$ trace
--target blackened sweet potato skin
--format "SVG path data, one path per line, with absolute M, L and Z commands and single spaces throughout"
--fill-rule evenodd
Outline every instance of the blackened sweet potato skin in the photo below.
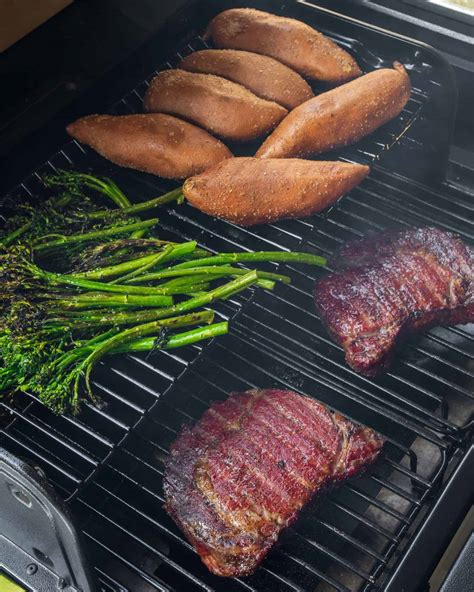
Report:
M 197 176 L 187 179 L 183 187 L 184 195 L 192 205 L 208 214 L 224 219 L 243 226 L 248 226 L 270 222 L 282 219 L 304 217 L 323 210 L 363 180 L 370 171 L 368 166 L 350 163 L 314 161 L 298 159 L 260 159 L 248 157 L 240 157 L 227 160 Z
M 121 116 L 92 115 L 76 120 L 67 127 L 68 134 L 80 142 L 88 145 L 104 157 L 118 165 L 150 173 L 167 178 L 183 178 L 199 173 L 223 160 L 232 156 L 230 150 L 221 142 L 202 129 L 172 116 L 161 114 L 138 114 Z
M 393 118 L 400 113 L 410 97 L 411 86 L 409 77 L 401 64 L 395 63 L 393 69 L 379 69 L 311 99 L 292 111 L 265 141 L 255 155 L 264 158 L 285 158 L 297 156 L 301 157 L 320 154 L 356 142 Z
M 220 76 L 245 87 L 259 97 L 277 103 L 290 110 L 314 96 L 310 86 L 298 73 L 280 62 L 268 56 L 246 51 L 227 49 L 206 49 L 189 54 L 179 63 L 179 68 L 193 72 L 204 73 Z
M 353 57 L 328 38 L 308 25 L 300 21 L 249 8 L 237 8 L 223 11 L 214 18 L 209 25 L 206 33 L 207 37 L 211 37 L 216 47 L 245 50 L 273 57 L 306 77 L 332 84 L 340 84 L 359 76 L 362 72 Z
M 144 106 L 146 111 L 166 113 L 180 117 L 204 128 L 221 138 L 234 141 L 247 141 L 252 140 L 272 130 L 287 115 L 287 110 L 277 103 L 259 98 L 241 85 L 211 74 L 194 73 L 176 69 L 161 72 L 153 79 L 145 95 Z

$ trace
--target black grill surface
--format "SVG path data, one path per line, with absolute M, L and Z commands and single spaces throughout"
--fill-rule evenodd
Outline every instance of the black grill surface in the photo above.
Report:
M 87 541 L 93 565 L 105 591 L 198 590 L 253 591 L 363 590 L 380 588 L 392 568 L 396 554 L 407 541 L 417 521 L 426 512 L 457 446 L 466 438 L 472 426 L 474 327 L 436 328 L 409 341 L 388 373 L 374 380 L 358 376 L 344 363 L 341 349 L 331 341 L 313 309 L 312 286 L 323 270 L 279 265 L 281 271 L 293 277 L 292 285 L 278 286 L 274 292 L 250 291 L 217 306 L 219 316 L 231 320 L 231 333 L 207 345 L 144 356 L 116 356 L 100 367 L 95 376 L 95 388 L 104 403 L 98 408 L 86 402 L 80 417 L 54 416 L 31 396 L 21 394 L 13 401 L 0 400 L 0 443 L 12 452 L 38 463 L 70 504 Z M 389 439 L 383 458 L 363 476 L 349 482 L 306 511 L 252 577 L 224 580 L 210 574 L 162 508 L 163 460 L 182 423 L 195 421 L 213 401 L 224 399 L 230 391 L 275 386 L 309 394 L 344 414 L 381 432 Z M 459 233 L 466 242 L 472 242 L 472 199 L 446 183 L 435 189 L 413 179 L 411 163 L 419 159 L 422 177 L 440 174 L 426 164 L 435 162 L 450 130 L 442 129 L 438 144 L 425 143 L 429 120 L 440 106 L 440 72 L 435 59 L 422 49 L 414 49 L 407 60 L 414 88 L 412 98 L 400 117 L 356 146 L 338 153 L 341 159 L 369 163 L 374 167 L 369 178 L 325 213 L 305 219 L 245 229 L 211 218 L 186 205 L 160 212 L 159 235 L 192 240 L 211 250 L 302 249 L 327 256 L 345 241 L 393 226 L 430 224 Z M 294 9 L 295 15 L 323 28 L 351 51 L 365 70 L 387 65 L 394 56 L 390 43 L 371 47 L 344 35 L 341 20 L 304 3 Z M 41 196 L 40 176 L 63 167 L 111 174 L 110 165 L 92 151 L 69 141 L 16 190 Z M 168 189 L 172 185 L 150 176 L 113 168 L 114 178 L 134 200 L 145 199 Z M 114 106 L 110 113 L 140 112 L 142 98 L 153 72 Z M 182 56 L 205 45 L 201 38 L 193 32 L 161 68 L 175 66 Z M 391 170 L 393 161 L 400 163 L 396 173 Z

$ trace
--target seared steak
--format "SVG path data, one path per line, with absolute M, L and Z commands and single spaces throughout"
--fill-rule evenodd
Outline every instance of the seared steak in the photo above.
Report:
M 340 270 L 325 277 L 317 282 L 315 288 L 315 304 L 322 321 L 336 341 L 344 348 L 347 363 L 356 371 L 368 376 L 374 376 L 388 367 L 393 358 L 395 346 L 412 333 L 431 326 L 456 324 L 474 321 L 474 253 L 458 236 L 435 228 L 410 228 L 396 232 L 392 231 L 349 243 L 340 250 L 331 263 Z
M 371 429 L 357 425 L 312 399 L 289 391 L 273 390 L 252 390 L 232 394 L 224 402 L 214 403 L 193 427 L 184 427 L 172 446 L 165 473 L 164 485 L 166 509 L 197 550 L 202 560 L 213 573 L 223 576 L 243 576 L 253 572 L 277 539 L 282 529 L 294 522 L 305 503 L 324 486 L 357 474 L 376 458 L 383 444 L 383 439 Z

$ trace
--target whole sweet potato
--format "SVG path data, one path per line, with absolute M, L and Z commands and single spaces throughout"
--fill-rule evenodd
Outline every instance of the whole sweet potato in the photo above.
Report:
M 219 137 L 237 141 L 246 141 L 257 138 L 275 127 L 287 113 L 286 109 L 276 103 L 259 98 L 241 85 L 211 74 L 192 73 L 184 70 L 168 70 L 159 73 L 152 81 L 145 95 L 144 102 L 145 110 L 151 112 L 162 112 L 180 116 L 207 129 Z
M 228 49 L 219 50 L 213 49 L 196 51 L 185 57 L 179 64 L 179 68 L 189 71 L 217 75 L 242 85 L 259 97 L 275 102 L 290 110 L 314 96 L 310 86 L 300 75 L 280 62 L 270 57 L 251 52 Z
M 368 166 L 339 162 L 329 162 L 294 159 L 262 159 L 247 157 L 227 159 L 201 174 L 187 179 L 183 187 L 184 195 L 192 205 L 208 214 L 224 219 L 243 226 L 249 226 L 283 219 L 307 216 L 325 209 L 366 177 L 370 170 Z
M 246 50 L 270 56 L 275 58 L 301 74 L 313 79 L 335 84 L 343 83 L 361 74 L 361 70 L 351 55 L 345 51 L 328 38 L 308 25 L 300 21 L 249 8 L 236 8 L 221 12 L 209 24 L 206 35 L 212 39 L 216 47 Z
M 283 158 L 297 156 L 301 157 L 318 154 L 356 142 L 399 114 L 409 99 L 411 86 L 409 78 L 402 64 L 394 63 L 394 69 L 379 69 L 307 101 L 292 111 L 265 141 L 255 155 L 264 158 Z
M 158 175 L 167 178 L 182 178 L 199 173 L 223 160 L 232 156 L 230 150 L 221 142 L 200 128 L 172 116 L 161 114 L 139 114 L 126 116 L 92 115 L 76 120 L 67 127 L 67 132 L 78 141 L 88 145 L 109 160 L 119 165 Z

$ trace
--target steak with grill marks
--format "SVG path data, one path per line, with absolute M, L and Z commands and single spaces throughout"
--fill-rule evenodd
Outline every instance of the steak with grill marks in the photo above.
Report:
M 227 400 L 213 404 L 193 427 L 184 427 L 172 446 L 166 465 L 164 484 L 166 509 L 194 546 L 205 564 L 213 573 L 223 576 L 242 576 L 252 573 L 276 541 L 281 531 L 295 521 L 301 509 L 311 497 L 325 486 L 357 474 L 377 457 L 383 445 L 383 439 L 371 429 L 355 424 L 309 397 L 283 390 L 251 390 L 246 392 L 232 393 Z
M 457 235 L 434 228 L 428 227 L 390 231 L 344 245 L 330 263 L 333 267 L 341 269 L 317 281 L 315 288 L 315 304 L 322 321 L 336 341 L 344 348 L 347 363 L 356 371 L 367 376 L 374 376 L 390 366 L 396 346 L 412 333 L 436 325 L 452 325 L 474 321 L 474 253 Z

